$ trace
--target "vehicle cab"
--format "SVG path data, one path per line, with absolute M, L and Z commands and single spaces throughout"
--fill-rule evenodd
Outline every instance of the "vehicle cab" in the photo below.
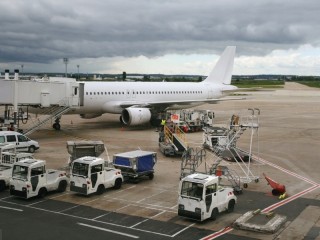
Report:
M 123 177 L 120 170 L 112 167 L 107 167 L 104 159 L 95 157 L 86 156 L 78 159 L 74 160 L 71 167 L 70 180 L 70 191 L 76 192 L 81 194 L 88 195 L 94 193 L 102 194 L 106 188 L 114 187 L 116 189 L 120 188 L 123 181 Z
M 12 175 L 10 182 L 10 194 L 16 196 L 26 198 L 30 198 L 35 196 L 44 197 L 48 191 L 53 191 L 57 190 L 62 193 L 66 189 L 68 180 L 64 171 L 57 170 L 51 169 L 46 170 L 46 162 L 43 160 L 30 159 L 26 159 L 15 163 L 13 166 Z
M 217 216 L 221 212 L 225 211 L 232 212 L 237 199 L 234 193 L 232 188 L 219 185 L 219 177 L 214 175 L 210 175 L 195 173 L 197 174 L 192 174 L 186 177 L 181 180 L 179 186 L 178 209 L 178 215 L 181 216 L 201 221 L 205 220 L 209 218 L 215 220 Z

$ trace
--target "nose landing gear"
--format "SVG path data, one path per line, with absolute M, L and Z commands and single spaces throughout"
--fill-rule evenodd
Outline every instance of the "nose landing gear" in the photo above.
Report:
M 61 129 L 60 121 L 60 117 L 58 118 L 57 119 L 56 117 L 55 122 L 52 126 L 56 131 L 57 129 L 57 131 Z

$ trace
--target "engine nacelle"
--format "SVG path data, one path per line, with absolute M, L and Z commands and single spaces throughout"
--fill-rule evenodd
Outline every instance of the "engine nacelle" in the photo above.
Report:
M 121 116 L 122 122 L 126 125 L 132 125 L 130 126 L 140 125 L 149 122 L 151 118 L 151 113 L 149 109 L 147 108 L 137 108 L 131 107 L 123 110 Z
M 103 114 L 97 114 L 93 113 L 91 114 L 80 114 L 80 117 L 84 119 L 90 119 L 98 117 L 99 117 Z

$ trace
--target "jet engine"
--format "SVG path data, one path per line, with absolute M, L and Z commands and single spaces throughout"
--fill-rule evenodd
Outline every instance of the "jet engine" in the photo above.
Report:
M 127 108 L 122 111 L 121 118 L 122 122 L 126 125 L 132 125 L 130 126 L 140 125 L 149 122 L 151 118 L 151 113 L 149 109 L 147 108 L 139 108 L 129 107 L 131 108 Z
M 84 119 L 90 119 L 98 117 L 99 117 L 103 114 L 97 114 L 93 113 L 91 114 L 80 114 L 80 117 Z

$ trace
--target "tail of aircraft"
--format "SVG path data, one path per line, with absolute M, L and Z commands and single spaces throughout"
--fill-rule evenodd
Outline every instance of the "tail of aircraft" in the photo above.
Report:
M 231 83 L 233 67 L 235 54 L 236 48 L 235 46 L 228 46 L 224 51 L 218 61 L 214 68 L 209 75 L 203 82 L 220 83 L 226 84 L 228 85 Z

